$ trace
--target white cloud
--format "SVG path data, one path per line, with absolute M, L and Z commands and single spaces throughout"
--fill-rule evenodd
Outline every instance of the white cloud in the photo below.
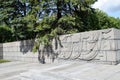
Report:
M 92 6 L 95 8 L 99 8 L 99 9 L 104 11 L 109 14 L 113 14 L 116 13 L 114 14 L 120 13 L 120 0 L 99 0 Z M 118 16 L 120 16 L 119 14 Z

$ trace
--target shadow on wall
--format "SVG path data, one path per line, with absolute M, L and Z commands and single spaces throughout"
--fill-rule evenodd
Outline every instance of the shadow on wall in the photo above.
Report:
M 40 49 L 38 49 L 38 59 L 40 63 L 45 64 L 46 59 L 45 61 L 46 58 L 51 60 L 53 63 L 56 58 L 57 58 L 58 54 L 59 53 L 55 53 L 53 49 L 52 45 L 46 45 L 48 46 L 43 45 L 45 46 L 40 46 Z
M 3 44 L 0 44 L 0 59 L 3 59 Z
M 59 47 L 63 47 L 62 43 L 61 45 L 61 39 L 60 41 L 59 37 L 58 37 L 54 39 L 53 40 L 52 44 L 46 45 L 40 45 L 39 49 L 38 50 L 38 58 L 39 62 L 44 64 L 46 60 L 45 61 L 46 58 L 51 60 L 53 63 L 55 59 L 58 58 L 59 52 L 58 46 Z
M 57 57 L 57 53 L 55 53 L 52 47 L 52 45 L 45 46 L 43 45 L 44 46 L 41 45 L 37 51 L 38 51 L 38 61 L 43 64 L 46 63 L 46 59 L 48 59 L 52 61 L 53 63 L 54 61 Z M 21 52 L 24 54 L 22 55 L 26 54 L 30 54 L 27 52 L 32 52 L 33 47 L 35 42 L 35 40 L 23 40 L 25 41 L 21 41 L 20 44 L 20 52 Z M 33 53 L 33 55 L 34 55 L 34 54 Z
M 32 49 L 34 45 L 35 40 L 23 40 L 25 41 L 21 41 L 20 44 L 20 52 L 23 52 L 21 53 L 26 54 L 28 52 L 32 52 Z

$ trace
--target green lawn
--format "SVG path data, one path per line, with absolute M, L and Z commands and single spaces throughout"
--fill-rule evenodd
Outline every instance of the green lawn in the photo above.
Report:
M 7 60 L 0 59 L 0 63 L 10 62 L 11 61 Z

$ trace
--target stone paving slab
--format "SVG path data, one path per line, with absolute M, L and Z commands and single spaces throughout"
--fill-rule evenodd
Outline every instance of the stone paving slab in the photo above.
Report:
M 30 63 L 26 62 L 28 63 L 24 62 L 14 61 L 16 62 L 12 62 L 4 63 L 0 64 L 0 80 L 13 80 L 13 78 L 14 78 L 20 74 L 20 73 L 28 71 L 29 69 L 36 68 L 40 66 L 40 64 L 36 63 Z M 15 79 L 18 80 L 20 79 Z
M 119 80 L 120 78 L 120 64 L 118 65 L 110 65 L 100 64 L 86 63 L 70 62 L 68 63 L 70 64 L 66 63 L 61 63 L 61 64 L 57 66 L 53 66 L 52 68 L 47 68 L 44 70 L 45 69 L 41 70 L 33 69 L 28 71 L 24 73 L 21 73 L 21 79 L 24 80 Z
M 14 61 L 16 62 L 11 62 L 0 64 L 0 80 L 119 80 L 120 78 L 120 64 L 116 65 L 110 65 L 100 64 L 88 63 L 71 61 L 61 62 L 50 64 L 46 64 L 32 63 L 24 62 Z

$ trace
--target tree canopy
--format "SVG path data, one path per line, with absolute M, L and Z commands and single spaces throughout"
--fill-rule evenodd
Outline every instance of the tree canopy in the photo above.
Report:
M 32 39 L 36 38 L 41 37 L 42 41 L 46 40 L 51 36 L 51 38 L 56 36 L 57 35 L 65 34 L 70 33 L 80 32 L 92 30 L 96 30 L 101 29 L 114 27 L 116 28 L 120 28 L 120 19 L 118 18 L 111 17 L 109 16 L 105 13 L 103 11 L 97 10 L 91 7 L 91 5 L 95 3 L 98 0 L 0 0 L 0 19 L 1 33 L 3 34 L 0 34 L 1 38 L 2 38 L 0 42 L 4 42 L 20 40 Z M 4 33 L 4 31 L 7 31 L 7 32 Z M 10 33 L 7 36 L 6 34 Z M 7 39 L 3 38 L 6 37 Z M 46 38 L 48 38 L 47 39 L 43 39 Z M 46 41 L 49 42 L 49 41 L 50 40 Z M 4 37 L 1 36 L 3 36 L 4 34 Z
M 72 33 L 81 32 L 85 31 L 102 29 L 111 28 L 120 28 L 120 19 L 108 16 L 107 14 L 100 10 L 92 8 L 91 5 L 95 3 L 98 0 L 0 0 L 0 43 L 14 41 L 20 40 L 35 39 L 36 37 L 35 45 L 33 49 L 35 51 L 38 49 L 40 44 L 44 45 L 44 47 L 50 46 L 53 39 L 55 39 L 57 44 L 59 41 L 59 35 Z M 42 54 L 43 59 L 44 58 L 44 54 Z

